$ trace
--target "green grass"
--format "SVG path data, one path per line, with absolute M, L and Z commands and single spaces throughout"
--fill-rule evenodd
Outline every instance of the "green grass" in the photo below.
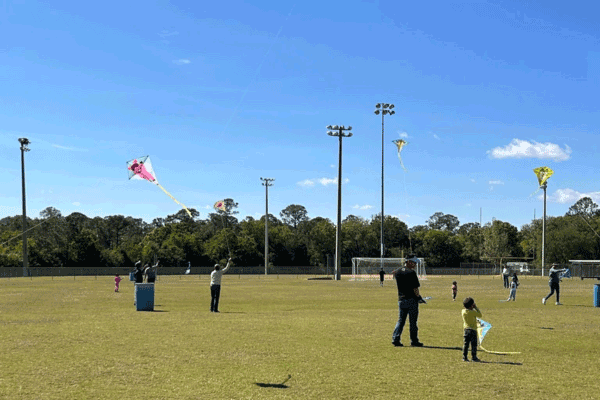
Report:
M 388 280 L 382 289 L 377 282 L 317 281 L 295 276 L 263 277 L 224 275 L 219 315 L 208 312 L 210 296 L 207 276 L 162 276 L 156 285 L 155 312 L 137 312 L 133 304 L 133 284 L 123 280 L 120 293 L 114 293 L 113 277 L 13 278 L 0 280 L 0 331 L 2 347 L 0 354 L 0 399 L 379 399 L 402 398 L 438 399 L 455 398 L 492 399 L 598 399 L 597 366 L 600 325 L 599 309 L 592 306 L 594 281 L 564 280 L 561 286 L 561 306 L 555 306 L 553 297 L 544 307 L 540 300 L 548 291 L 547 278 L 522 277 L 516 303 L 498 302 L 509 297 L 499 277 L 431 277 L 422 283 L 422 295 L 434 297 L 420 308 L 420 341 L 437 348 L 393 348 L 390 338 L 398 315 L 395 283 Z M 517 355 L 478 354 L 484 363 L 462 363 L 462 327 L 462 298 L 472 296 L 482 311 L 484 319 L 493 325 L 483 344 L 489 350 L 522 352 Z M 459 294 L 456 302 L 451 301 L 451 281 L 457 279 Z M 408 321 L 402 340 L 409 344 Z

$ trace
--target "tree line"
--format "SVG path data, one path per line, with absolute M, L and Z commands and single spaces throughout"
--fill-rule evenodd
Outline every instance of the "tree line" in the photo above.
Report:
M 28 259 L 30 267 L 131 267 L 138 260 L 149 262 L 159 261 L 164 266 L 208 266 L 232 256 L 235 264 L 242 266 L 264 266 L 265 218 L 255 219 L 249 216 L 240 221 L 237 217 L 237 203 L 232 199 L 225 199 L 225 209 L 209 213 L 206 219 L 200 219 L 197 210 L 191 208 L 192 218 L 183 210 L 148 223 L 141 219 L 119 215 L 89 218 L 78 211 L 64 217 L 54 206 L 44 209 L 37 218 L 27 218 Z M 507 222 L 495 220 L 482 226 L 478 223 L 461 223 L 454 215 L 436 212 L 423 224 L 410 228 L 398 218 L 386 215 L 384 219 L 384 258 L 396 258 L 412 253 L 425 258 L 428 267 L 458 268 L 461 262 L 498 262 L 501 258 L 516 257 L 528 258 L 535 267 L 541 267 L 542 219 L 537 219 L 519 229 Z M 270 264 L 278 266 L 326 266 L 328 256 L 334 257 L 336 231 L 334 222 L 323 217 L 309 218 L 305 206 L 292 204 L 282 210 L 278 217 L 268 214 Z M 586 197 L 577 201 L 564 216 L 546 218 L 545 262 L 565 263 L 572 259 L 600 259 L 600 214 L 598 205 Z M 350 267 L 352 257 L 380 257 L 381 218 L 378 213 L 369 219 L 350 215 L 342 221 L 342 267 Z M 0 219 L 0 267 L 22 267 L 22 217 L 18 215 Z

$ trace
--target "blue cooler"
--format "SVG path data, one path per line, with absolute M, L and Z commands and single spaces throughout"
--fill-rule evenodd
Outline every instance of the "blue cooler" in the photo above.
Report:
M 154 283 L 135 283 L 135 295 L 136 311 L 154 311 Z
M 129 280 L 133 282 L 135 281 L 135 274 L 134 272 L 130 272 L 129 275 Z
M 594 306 L 596 307 L 600 307 L 600 284 L 595 284 L 594 289 Z

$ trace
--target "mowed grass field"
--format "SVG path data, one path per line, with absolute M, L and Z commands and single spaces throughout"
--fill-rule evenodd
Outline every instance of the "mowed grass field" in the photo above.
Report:
M 353 282 L 344 276 L 342 281 L 309 280 L 304 276 L 243 276 L 226 274 L 223 278 L 220 314 L 209 312 L 210 293 L 208 276 L 161 276 L 155 287 L 155 312 L 137 312 L 133 304 L 133 283 L 123 280 L 119 294 L 114 292 L 114 277 L 8 278 L 0 279 L 0 399 L 424 399 L 468 398 L 479 399 L 600 399 L 598 356 L 600 352 L 600 308 L 593 307 L 593 280 L 565 279 L 561 285 L 561 306 L 556 306 L 552 297 L 544 307 L 540 299 L 548 293 L 547 278 L 522 276 L 516 302 L 498 302 L 509 297 L 499 277 L 431 277 L 422 282 L 421 293 L 433 298 L 420 307 L 419 334 L 425 348 L 394 348 L 390 339 L 398 315 L 396 282 L 388 280 L 382 288 L 377 281 Z M 484 319 L 493 325 L 483 344 L 488 350 L 522 352 L 516 355 L 498 355 L 478 352 L 482 363 L 462 362 L 462 298 L 472 296 L 482 311 Z M 451 301 L 451 280 L 458 280 L 458 301 Z M 409 345 L 408 322 L 401 341 Z

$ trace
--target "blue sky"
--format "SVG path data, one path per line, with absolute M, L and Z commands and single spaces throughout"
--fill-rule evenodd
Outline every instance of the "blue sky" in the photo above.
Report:
M 316 2 L 232 1 L 223 3 L 188 1 L 125 2 L 5 1 L 0 6 L 0 217 L 21 214 L 21 181 L 19 136 L 32 141 L 26 159 L 28 216 L 34 216 L 50 205 L 67 215 L 76 211 L 92 217 L 120 214 L 142 218 L 147 221 L 178 212 L 180 207 L 149 182 L 127 180 L 126 160 L 150 154 L 159 182 L 181 202 L 198 210 L 205 219 L 217 199 L 232 198 L 239 203 L 240 219 L 265 215 L 265 190 L 259 177 L 275 178 L 269 190 L 269 212 L 276 215 L 289 204 L 303 204 L 312 218 L 319 216 L 336 220 L 338 140 L 327 135 L 326 125 L 350 125 L 354 136 L 343 140 L 343 218 L 351 214 L 367 218 L 381 212 L 381 118 L 373 113 L 377 102 L 394 103 L 396 115 L 385 117 L 385 211 L 412 226 L 423 224 L 436 212 L 455 215 L 462 223 L 475 222 L 499 219 L 519 227 L 542 215 L 543 205 L 533 168 L 547 165 L 555 171 L 548 184 L 548 216 L 561 216 L 583 195 L 600 203 L 596 164 L 599 138 L 600 41 L 599 6 L 592 2 L 446 1 L 414 2 L 378 1 Z M 408 142 L 401 154 L 406 171 L 402 170 L 393 140 L 400 138 Z

